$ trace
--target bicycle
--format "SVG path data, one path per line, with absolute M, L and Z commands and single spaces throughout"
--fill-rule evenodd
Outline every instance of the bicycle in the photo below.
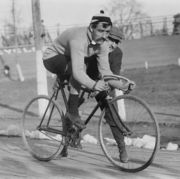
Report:
M 114 80 L 125 83 L 129 83 L 127 90 L 122 89 L 124 94 L 113 98 L 109 96 L 111 90 L 103 91 L 98 93 L 101 97 L 85 121 L 85 125 L 87 125 L 92 117 L 99 108 L 101 108 L 101 113 L 99 117 L 98 127 L 99 143 L 105 155 L 110 162 L 121 170 L 127 172 L 138 172 L 148 167 L 152 162 L 159 148 L 159 127 L 155 117 L 149 106 L 141 99 L 129 94 L 131 85 L 130 80 L 122 76 L 113 75 L 104 77 L 104 81 Z M 68 85 L 68 81 L 57 77 L 53 86 L 53 93 L 51 97 L 40 95 L 32 99 L 26 106 L 23 113 L 22 122 L 22 135 L 25 145 L 32 156 L 41 161 L 50 161 L 60 155 L 64 147 L 68 147 L 81 131 L 83 130 L 73 126 L 71 131 L 65 132 L 64 127 L 65 119 L 65 115 L 67 108 L 67 99 L 65 90 Z M 118 128 L 119 132 L 123 133 L 129 159 L 128 163 L 121 163 L 119 160 L 119 154 L 117 145 L 114 139 L 108 123 L 104 117 L 106 109 L 109 109 L 111 116 Z M 82 88 L 79 103 L 80 106 L 85 100 L 84 96 L 88 93 L 88 96 L 95 97 L 94 92 L 86 88 Z M 61 105 L 56 102 L 60 91 L 61 92 L 62 98 Z M 124 112 L 119 113 L 117 106 L 120 104 L 123 105 Z M 142 143 L 146 139 L 151 140 L 153 143 Z M 38 110 L 38 106 L 41 102 L 41 111 Z

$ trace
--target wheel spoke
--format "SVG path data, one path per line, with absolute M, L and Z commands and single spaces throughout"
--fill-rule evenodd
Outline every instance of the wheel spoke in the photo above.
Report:
M 23 140 L 27 148 L 32 155 L 39 160 L 46 161 L 50 160 L 54 158 L 60 153 L 62 149 L 64 144 L 63 121 L 64 116 L 62 112 L 59 108 L 57 104 L 54 100 L 50 100 L 50 98 L 42 95 L 35 98 L 30 101 L 26 107 L 23 114 L 22 124 L 23 132 Z M 40 112 L 39 109 L 39 104 L 43 104 L 40 109 Z
M 155 155 L 159 147 L 159 128 L 154 115 L 147 104 L 140 99 L 132 96 L 125 95 L 123 96 L 117 97 L 110 102 L 115 105 L 119 103 L 123 103 L 123 111 L 125 111 L 125 115 L 121 113 L 122 108 L 119 112 L 119 115 L 123 122 L 125 126 L 129 129 L 131 133 L 123 138 L 116 131 L 116 136 L 120 136 L 114 138 L 112 131 L 112 127 L 109 126 L 112 125 L 112 122 L 105 122 L 107 117 L 104 118 L 104 112 L 102 112 L 101 119 L 99 125 L 99 133 L 101 146 L 106 156 L 114 165 L 118 166 L 121 170 L 131 172 L 136 172 L 144 169 L 149 166 L 152 162 Z M 129 159 L 128 163 L 124 163 L 120 162 L 119 153 L 121 149 L 124 142 Z M 118 119 L 116 117 L 115 121 Z M 122 140 L 123 142 L 118 142 Z

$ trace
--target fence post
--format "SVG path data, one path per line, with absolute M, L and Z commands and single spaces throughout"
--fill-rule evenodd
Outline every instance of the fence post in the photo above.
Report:
M 178 66 L 180 66 L 180 58 L 178 58 Z
M 143 30 L 143 24 L 140 22 L 139 21 L 140 33 L 141 39 L 144 35 Z
M 149 67 L 148 62 L 149 61 L 145 61 L 145 67 L 146 71 L 147 71 Z
M 12 3 L 12 13 L 13 21 L 14 29 L 14 33 L 15 47 L 15 55 L 16 67 L 17 71 L 20 81 L 24 81 L 24 77 L 22 72 L 21 67 L 19 63 L 17 53 L 18 46 L 17 31 L 16 24 L 15 9 L 15 0 L 13 0 Z

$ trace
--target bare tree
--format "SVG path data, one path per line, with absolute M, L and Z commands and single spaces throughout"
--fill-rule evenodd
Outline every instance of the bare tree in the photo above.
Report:
M 112 0 L 108 5 L 106 8 L 106 9 L 110 14 L 113 20 L 113 24 L 118 27 L 122 30 L 126 38 L 134 38 L 132 37 L 139 33 L 142 37 L 143 33 L 143 27 L 148 18 L 148 16 L 144 13 L 142 11 L 142 6 L 135 0 Z
M 23 44 L 22 43 L 20 38 L 22 35 L 22 29 L 18 27 L 21 27 L 22 18 L 21 14 L 21 10 L 19 6 L 18 1 L 14 0 L 11 0 L 10 9 L 10 16 L 9 14 L 8 19 L 4 20 L 4 28 L 5 30 L 4 35 L 6 39 L 8 42 L 9 46 L 14 46 Z

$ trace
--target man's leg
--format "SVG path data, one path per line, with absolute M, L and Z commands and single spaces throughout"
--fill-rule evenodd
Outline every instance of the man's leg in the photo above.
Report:
M 66 115 L 63 121 L 63 130 L 65 135 L 67 136 L 68 134 L 71 135 L 75 135 L 73 134 L 78 131 L 75 131 L 78 129 L 74 128 L 72 123 L 68 117 L 67 119 Z M 73 136 L 73 139 L 70 144 L 71 147 L 82 149 L 81 140 L 81 133 L 76 133 L 76 136 Z M 63 152 L 67 153 L 66 151 Z
M 110 127 L 114 138 L 118 146 L 120 156 L 118 157 L 120 157 L 120 161 L 124 163 L 128 162 L 128 157 L 125 146 L 124 137 L 123 135 L 117 127 L 110 113 L 109 108 L 106 108 L 105 114 L 105 118 Z M 99 101 L 101 99 L 101 95 L 104 95 L 101 93 L 96 96 L 96 100 Z M 102 105 L 101 110 L 103 107 Z
M 74 137 L 70 144 L 71 147 L 79 149 L 82 149 L 81 141 L 82 137 L 81 139 L 81 133 L 77 133 L 75 137 L 74 135 Z
M 83 122 L 80 117 L 78 107 L 79 100 L 79 96 L 76 94 L 71 94 L 70 92 L 68 102 L 68 110 L 66 115 L 67 119 L 68 117 L 72 123 L 76 126 L 82 129 L 86 128 L 85 127 L 85 126 Z
M 120 157 L 120 161 L 123 163 L 129 162 L 128 161 L 128 156 L 126 150 L 124 139 L 124 137 L 122 133 L 117 127 L 112 118 L 109 110 L 107 109 L 106 108 L 105 117 L 105 118 L 110 127 L 115 140 L 118 146 L 120 156 L 118 157 Z
M 77 82 L 72 78 L 70 80 L 70 92 L 68 102 L 68 108 L 66 116 L 69 118 L 74 125 L 82 129 L 86 128 L 84 123 L 81 119 L 79 113 L 79 108 L 78 110 L 79 104 L 79 95 L 80 87 L 81 87 L 79 83 Z
M 74 130 L 77 130 L 73 128 L 73 125 L 69 118 L 66 116 L 64 116 L 63 123 L 63 130 L 66 137 L 68 134 L 69 133 L 70 134 L 74 132 Z M 81 134 L 79 133 L 75 139 L 74 137 L 74 139 L 70 144 L 70 146 L 75 148 L 82 149 L 82 146 L 80 142 L 81 142 Z M 64 146 L 64 147 L 60 154 L 61 157 L 67 157 L 68 155 L 68 146 Z M 66 140 L 69 138 L 64 139 Z
M 71 94 L 70 92 L 68 102 L 68 110 L 64 118 L 63 123 L 63 130 L 66 136 L 68 133 L 69 132 L 70 133 L 73 126 L 73 124 L 78 125 L 76 126 L 81 127 L 81 122 L 82 122 L 80 118 L 78 108 L 78 104 L 79 98 L 77 94 Z M 68 155 L 67 145 L 66 147 L 65 145 L 60 155 L 63 157 L 67 157 Z M 81 148 L 81 146 L 79 147 L 75 142 L 74 140 L 74 144 L 71 145 L 71 147 Z
M 78 110 L 79 102 L 79 93 L 75 92 L 77 91 L 71 86 L 70 91 L 68 102 L 68 111 L 67 116 L 72 122 L 73 123 L 78 127 L 83 129 L 84 127 L 85 129 L 85 125 L 84 123 L 81 119 L 79 113 L 79 108 Z M 81 141 L 81 134 L 78 134 L 78 135 L 74 140 L 71 145 L 71 147 L 80 148 L 82 148 L 80 141 Z

